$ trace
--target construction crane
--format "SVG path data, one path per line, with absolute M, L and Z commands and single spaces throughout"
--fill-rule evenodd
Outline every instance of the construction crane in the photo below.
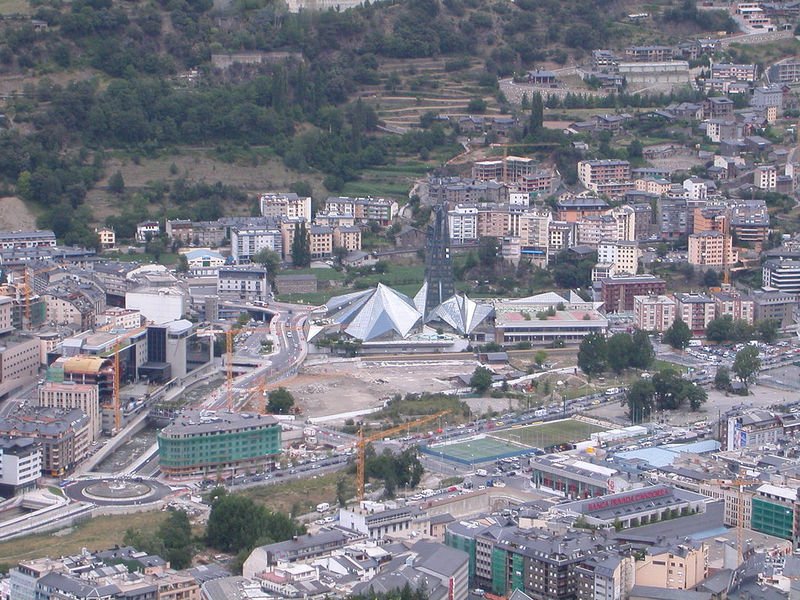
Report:
M 736 478 L 730 482 L 729 487 L 734 488 L 736 493 L 737 511 L 737 549 L 738 565 L 742 564 L 744 552 L 744 486 L 752 485 L 759 482 L 752 480 L 741 478 Z
M 113 397 L 112 406 L 114 414 L 114 430 L 116 434 L 121 430 L 122 426 L 121 403 L 120 399 L 121 379 L 120 354 L 125 346 L 123 342 L 133 336 L 146 330 L 146 326 L 134 329 L 117 338 L 113 351 L 113 359 L 114 363 L 113 374 Z
M 232 411 L 233 405 L 233 356 L 234 342 L 233 338 L 239 331 L 232 328 L 226 331 L 226 406 L 228 411 Z
M 358 441 L 356 441 L 357 457 L 357 496 L 359 501 L 364 500 L 365 480 L 365 465 L 366 459 L 365 454 L 367 445 L 372 442 L 382 440 L 395 434 L 407 431 L 412 427 L 422 425 L 437 420 L 451 411 L 441 411 L 391 428 L 377 432 L 368 436 L 364 436 L 363 429 L 359 429 Z
M 235 324 L 225 332 L 226 340 L 226 395 L 226 409 L 231 412 L 234 406 L 233 397 L 233 383 L 234 375 L 233 368 L 234 346 L 234 340 L 235 336 L 242 332 L 251 331 L 251 328 L 240 327 Z

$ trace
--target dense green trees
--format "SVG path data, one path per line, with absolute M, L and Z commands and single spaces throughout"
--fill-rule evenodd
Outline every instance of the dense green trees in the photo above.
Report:
M 311 262 L 310 240 L 308 230 L 305 222 L 300 222 L 295 224 L 294 231 L 294 235 L 291 246 L 291 252 L 292 262 L 295 267 L 308 267 Z
M 654 386 L 649 379 L 638 379 L 629 387 L 626 393 L 626 398 L 630 417 L 633 423 L 638 423 L 648 420 L 653 409 L 654 405 L 653 399 L 655 392 Z
M 673 369 L 667 368 L 655 374 L 650 378 L 636 380 L 629 388 L 626 394 L 626 399 L 629 411 L 629 415 L 634 423 L 648 420 L 653 410 L 679 410 L 687 405 L 692 412 L 698 410 L 707 399 L 707 392 L 698 385 L 682 378 L 681 374 Z
M 160 556 L 169 562 L 172 568 L 181 569 L 190 567 L 194 553 L 194 544 L 191 532 L 191 526 L 186 512 L 179 510 L 169 510 L 165 519 L 154 534 L 148 534 L 136 529 L 128 529 L 125 534 L 124 544 L 132 546 L 141 551 Z
M 692 334 L 685 322 L 680 318 L 676 318 L 672 325 L 664 332 L 662 337 L 663 341 L 675 349 L 683 350 L 688 346 L 692 336 Z
M 393 453 L 388 448 L 380 455 L 376 454 L 372 446 L 368 446 L 366 454 L 365 473 L 368 478 L 380 479 L 384 485 L 386 497 L 394 497 L 396 490 L 403 487 L 414 488 L 418 485 L 425 470 L 418 459 L 416 447 L 412 447 L 398 454 Z
M 607 365 L 607 342 L 605 336 L 599 333 L 591 333 L 583 339 L 580 345 L 577 357 L 577 363 L 579 368 L 589 377 L 603 373 Z
M 732 368 L 733 371 L 746 388 L 750 383 L 754 382 L 757 375 L 761 367 L 761 363 L 758 350 L 755 346 L 747 345 L 736 354 Z
M 207 526 L 206 540 L 209 545 L 222 551 L 233 552 L 248 551 L 257 546 L 286 540 L 306 532 L 304 527 L 287 515 L 273 512 L 244 496 L 224 493 L 224 489 L 218 489 L 213 495 L 212 507 Z
M 645 369 L 650 367 L 655 357 L 655 353 L 647 333 L 643 331 L 637 331 L 632 335 L 624 332 L 616 333 L 606 340 L 602 334 L 596 333 L 591 334 L 583 339 L 579 347 L 578 356 L 578 365 L 588 376 L 599 375 L 609 368 L 618 374 L 628 368 Z
M 287 414 L 291 411 L 295 404 L 295 400 L 292 394 L 284 387 L 279 387 L 278 389 L 272 390 L 268 393 L 268 399 L 267 408 L 270 413 L 277 414 Z
M 477 366 L 473 373 L 470 380 L 470 387 L 477 392 L 482 394 L 489 390 L 493 381 L 493 372 L 489 369 L 482 366 Z
M 724 315 L 711 321 L 706 328 L 706 336 L 709 341 L 718 342 L 744 342 L 757 339 L 766 343 L 774 343 L 778 337 L 779 323 L 773 320 L 764 320 L 757 322 L 754 326 L 741 319 L 734 320 L 730 315 Z

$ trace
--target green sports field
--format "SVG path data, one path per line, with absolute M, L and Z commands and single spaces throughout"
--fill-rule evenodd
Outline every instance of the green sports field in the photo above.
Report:
M 513 455 L 527 451 L 531 447 L 511 441 L 491 437 L 484 437 L 451 444 L 445 444 L 428 447 L 426 452 L 433 456 L 439 456 L 448 460 L 453 460 L 467 464 L 476 464 L 493 461 L 501 457 Z
M 509 429 L 489 434 L 493 437 L 523 445 L 540 448 L 544 448 L 565 443 L 588 440 L 591 434 L 606 430 L 605 428 L 572 419 Z

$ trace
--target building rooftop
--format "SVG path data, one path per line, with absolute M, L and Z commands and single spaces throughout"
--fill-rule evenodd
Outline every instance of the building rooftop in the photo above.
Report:
M 235 429 L 246 429 L 268 425 L 275 425 L 279 422 L 273 416 L 247 413 L 237 413 L 226 411 L 186 410 L 177 417 L 174 422 L 162 430 L 161 435 L 168 436 L 195 435 L 205 433 L 223 433 Z

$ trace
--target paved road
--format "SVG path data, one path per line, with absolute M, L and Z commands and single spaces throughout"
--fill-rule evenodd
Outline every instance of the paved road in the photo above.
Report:
M 273 384 L 294 375 L 307 356 L 308 350 L 304 328 L 308 315 L 314 307 L 276 302 L 269 305 L 276 313 L 268 326 L 276 347 L 276 352 L 268 357 L 263 357 L 263 364 L 255 369 L 234 379 L 232 393 L 235 406 L 243 406 L 253 390 L 264 377 L 267 384 Z M 214 395 L 203 402 L 202 407 L 208 409 L 215 410 L 223 408 L 227 402 L 227 389 L 224 385 Z M 253 354 L 252 348 L 257 344 L 260 349 L 260 340 L 266 332 L 266 328 L 259 328 L 245 343 L 247 347 L 245 355 Z M 260 331 L 261 336 L 257 337 Z

